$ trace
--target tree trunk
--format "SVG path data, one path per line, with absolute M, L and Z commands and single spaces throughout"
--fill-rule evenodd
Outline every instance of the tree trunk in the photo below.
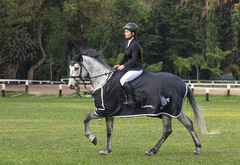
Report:
M 197 83 L 199 79 L 199 66 L 198 65 L 196 66 L 197 70 Z
M 68 21 L 66 20 L 64 21 L 63 34 L 63 38 L 62 53 L 62 60 L 63 64 L 62 62 L 62 67 L 64 67 L 64 62 L 67 61 L 63 59 L 66 59 L 66 53 L 67 39 L 67 33 L 66 35 L 67 31 L 67 27 Z
M 33 80 L 34 72 L 45 60 L 46 58 L 46 54 L 42 46 L 41 38 L 42 36 L 42 25 L 41 23 L 38 29 L 38 42 L 40 50 L 43 56 L 41 60 L 36 64 L 32 66 L 29 70 L 28 75 L 28 80 Z
M 3 74 L 5 79 L 16 79 L 16 76 L 19 64 L 11 64 L 7 66 L 4 66 L 3 69 Z

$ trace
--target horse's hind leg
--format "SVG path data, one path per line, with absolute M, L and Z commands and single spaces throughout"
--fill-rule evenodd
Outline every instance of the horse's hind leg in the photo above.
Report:
M 101 118 L 93 113 L 91 113 L 85 116 L 87 117 L 84 118 L 85 130 L 85 135 L 95 146 L 97 143 L 97 138 L 93 135 L 91 133 L 89 126 L 89 122 L 93 119 L 97 119 Z
M 163 131 L 162 136 L 158 142 L 151 150 L 147 151 L 146 151 L 144 155 L 147 156 L 151 156 L 152 154 L 156 154 L 164 142 L 167 138 L 172 132 L 172 118 L 168 116 L 164 115 L 162 115 L 163 129 Z
M 199 151 L 201 147 L 201 143 L 194 129 L 192 121 L 188 118 L 184 112 L 182 111 L 179 117 L 178 118 L 178 119 L 186 128 L 190 133 L 194 141 L 195 145 L 195 149 L 193 154 L 196 155 L 200 155 Z
M 105 150 L 99 152 L 99 155 L 105 155 L 109 153 L 111 153 L 112 149 L 112 138 L 113 128 L 114 118 L 112 117 L 106 117 L 106 119 L 105 117 L 106 121 L 107 137 L 107 145 L 106 149 L 103 149 Z

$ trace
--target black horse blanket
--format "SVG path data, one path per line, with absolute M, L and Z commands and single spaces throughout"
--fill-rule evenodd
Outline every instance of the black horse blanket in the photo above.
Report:
M 136 106 L 135 108 L 124 105 L 123 102 L 125 102 L 125 93 L 123 88 L 120 83 L 120 79 L 126 71 L 114 71 L 109 77 L 107 81 L 99 88 L 92 92 L 93 99 L 95 103 L 96 109 L 94 112 L 97 115 L 105 117 L 123 117 L 146 116 L 161 117 L 162 114 L 168 115 L 171 117 L 176 118 L 180 115 L 182 108 L 183 103 L 187 93 L 187 87 L 185 83 L 178 77 L 172 74 L 163 72 L 153 73 L 145 71 L 137 78 L 129 83 L 132 85 L 134 96 L 139 106 Z

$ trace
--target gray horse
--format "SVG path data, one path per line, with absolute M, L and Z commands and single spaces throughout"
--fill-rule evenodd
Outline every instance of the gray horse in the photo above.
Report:
M 94 91 L 98 89 L 103 89 L 103 85 L 107 83 L 111 77 L 113 73 L 111 68 L 106 64 L 103 54 L 93 49 L 84 49 L 79 56 L 74 52 L 70 67 L 70 76 L 74 78 L 69 79 L 68 87 L 72 89 L 76 86 L 76 84 L 79 79 L 84 80 L 84 77 L 88 77 L 92 84 Z M 185 114 L 182 109 L 182 102 L 180 107 L 177 109 L 179 113 L 178 115 L 170 115 L 167 113 L 150 114 L 150 115 L 144 113 L 140 116 L 151 116 L 158 117 L 162 119 L 163 127 L 163 131 L 162 136 L 154 147 L 148 151 L 146 151 L 144 155 L 149 156 L 156 154 L 164 142 L 171 133 L 172 131 L 172 118 L 177 118 L 186 128 L 190 133 L 192 137 L 195 144 L 195 149 L 193 153 L 195 155 L 200 155 L 199 151 L 201 147 L 201 143 L 194 129 L 192 121 Z M 97 139 L 91 132 L 89 126 L 89 122 L 93 119 L 98 119 L 105 118 L 106 122 L 107 132 L 107 146 L 104 150 L 99 152 L 99 155 L 105 155 L 112 152 L 112 137 L 113 129 L 114 117 L 118 117 L 113 115 L 106 115 L 102 116 L 98 114 L 98 108 L 95 101 L 95 103 L 97 110 L 87 115 L 84 120 L 85 128 L 85 135 L 95 146 L 97 143 Z M 214 134 L 218 132 L 208 132 L 205 127 L 205 122 L 197 102 L 191 89 L 179 78 L 178 79 L 179 83 L 184 84 L 184 88 L 186 88 L 185 96 L 183 96 L 179 99 L 184 101 L 185 97 L 188 97 L 194 115 L 194 119 L 200 131 L 205 134 Z M 173 76 L 177 77 L 177 76 L 169 74 L 169 79 Z M 104 95 L 104 90 L 102 91 L 100 95 Z M 170 102 L 168 107 L 172 107 Z

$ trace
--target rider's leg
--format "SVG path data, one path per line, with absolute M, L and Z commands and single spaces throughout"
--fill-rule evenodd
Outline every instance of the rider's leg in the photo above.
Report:
M 124 74 L 120 80 L 121 85 L 123 86 L 125 91 L 126 91 L 126 93 L 129 98 L 129 99 L 125 104 L 132 106 L 135 106 L 136 102 L 133 96 L 133 93 L 131 88 L 129 84 L 127 83 L 133 80 L 142 74 L 143 70 L 137 70 L 139 71 L 131 70 Z
M 124 104 L 129 105 L 134 107 L 136 104 L 136 102 L 133 96 L 133 93 L 131 88 L 128 82 L 125 82 L 123 85 L 125 91 L 127 95 L 128 99 Z

